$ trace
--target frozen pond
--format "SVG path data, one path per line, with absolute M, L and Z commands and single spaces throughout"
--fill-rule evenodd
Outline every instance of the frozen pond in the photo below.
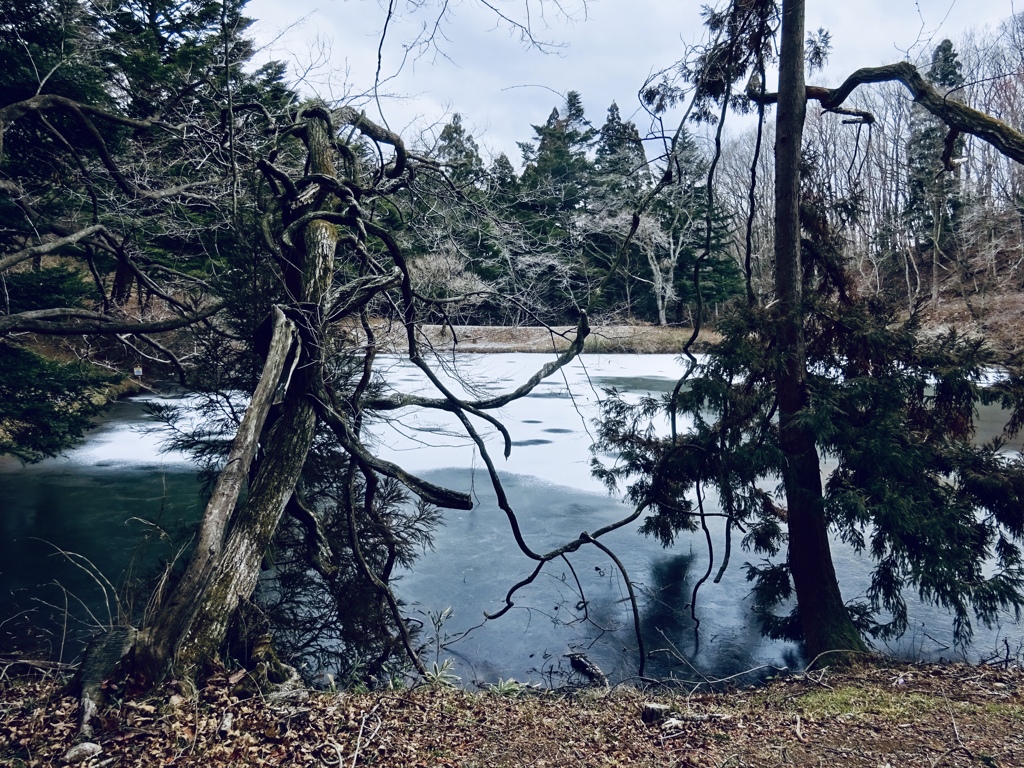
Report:
M 395 585 L 409 612 L 425 624 L 421 640 L 436 640 L 430 617 L 452 607 L 440 630 L 439 659 L 451 658 L 462 681 L 555 680 L 569 667 L 564 654 L 582 650 L 616 681 L 636 673 L 637 650 L 625 584 L 609 558 L 591 546 L 549 564 L 535 582 L 516 594 L 514 608 L 500 619 L 484 622 L 483 615 L 502 606 L 508 588 L 528 575 L 535 565 L 517 549 L 478 452 L 449 413 L 404 410 L 372 426 L 378 454 L 435 483 L 474 494 L 473 511 L 446 511 L 434 545 Z M 173 533 L 197 519 L 199 483 L 184 457 L 159 453 L 159 437 L 133 429 L 145 420 L 140 401 L 121 403 L 83 446 L 62 458 L 23 468 L 14 462 L 0 463 L 0 497 L 5 499 L 0 540 L 0 621 L 0 645 L 12 641 L 24 623 L 13 620 L 15 613 L 82 599 L 103 622 L 108 608 L 99 589 L 74 561 L 55 553 L 54 546 L 82 554 L 115 584 L 123 576 L 141 534 L 157 525 Z M 593 422 L 605 387 L 639 394 L 669 392 L 682 368 L 671 355 L 587 355 L 552 376 L 529 395 L 496 413 L 512 435 L 513 449 L 506 461 L 498 432 L 477 420 L 529 545 L 543 552 L 631 513 L 589 475 Z M 644 638 L 649 652 L 648 677 L 721 678 L 758 667 L 800 664 L 797 646 L 763 639 L 753 621 L 742 564 L 755 557 L 737 550 L 721 583 L 702 586 L 696 610 L 702 629 L 697 643 L 689 607 L 691 590 L 709 564 L 703 534 L 685 535 L 669 550 L 637 534 L 640 520 L 602 540 L 620 556 L 638 592 Z M 457 356 L 448 381 L 456 389 L 486 398 L 516 387 L 551 357 L 547 355 L 495 354 Z M 890 651 L 913 658 L 954 657 L 951 617 L 943 611 L 915 602 L 911 608 L 911 631 Z M 838 544 L 833 551 L 845 599 L 857 598 L 867 586 L 869 562 Z M 974 658 L 994 653 L 1005 638 L 1015 651 L 1024 633 L 1008 616 L 996 630 L 976 626 Z M 422 374 L 403 360 L 382 361 L 388 385 L 398 392 L 427 394 Z M 42 627 L 58 651 L 64 630 L 59 622 Z M 172 556 L 173 547 L 154 541 L 155 559 Z M 717 553 L 722 550 L 722 527 L 712 528 Z M 982 420 L 995 424 L 995 414 L 985 413 Z

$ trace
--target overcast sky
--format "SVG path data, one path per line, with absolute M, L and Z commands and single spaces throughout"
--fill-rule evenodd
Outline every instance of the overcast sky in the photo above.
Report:
M 568 90 L 580 91 L 589 119 L 599 128 L 612 101 L 617 102 L 624 117 L 633 117 L 643 133 L 650 123 L 639 107 L 637 92 L 651 73 L 670 66 L 691 45 L 702 42 L 701 3 L 688 0 L 533 0 L 488 0 L 488 4 L 521 24 L 528 19 L 536 39 L 553 44 L 546 53 L 524 44 L 519 33 L 480 0 L 447 0 L 448 12 L 437 27 L 436 48 L 416 51 L 409 46 L 424 29 L 433 29 L 442 0 L 394 0 L 397 12 L 390 23 L 381 52 L 381 108 L 389 125 L 409 140 L 459 112 L 486 155 L 504 151 L 517 166 L 520 160 L 516 142 L 532 139 L 531 125 L 543 123 Z M 374 81 L 388 0 L 250 0 L 246 13 L 258 21 L 252 32 L 264 49 L 260 56 L 288 61 L 292 77 L 305 76 L 305 92 L 315 92 L 329 99 L 360 99 L 371 116 L 380 119 L 377 103 L 366 100 Z M 833 48 L 826 71 L 812 79 L 817 83 L 834 85 L 853 69 L 904 59 L 918 60 L 945 37 L 955 38 L 969 28 L 993 27 L 1024 7 L 1020 0 L 974 0 L 808 0 L 807 31 L 823 27 L 831 32 Z M 409 5 L 426 5 L 418 11 L 409 11 Z

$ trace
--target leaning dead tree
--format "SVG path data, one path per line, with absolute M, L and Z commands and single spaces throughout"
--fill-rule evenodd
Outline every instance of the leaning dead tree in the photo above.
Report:
M 399 239 L 378 214 L 420 175 L 437 171 L 428 160 L 410 155 L 399 137 L 350 108 L 333 109 L 314 103 L 267 124 L 275 139 L 267 157 L 258 161 L 264 199 L 260 230 L 274 279 L 269 315 L 263 325 L 263 362 L 258 381 L 221 468 L 184 575 L 142 628 L 135 646 L 135 666 L 151 681 L 172 668 L 177 675 L 200 677 L 217 658 L 236 610 L 256 589 L 263 558 L 285 513 L 299 520 L 315 544 L 310 566 L 329 573 L 343 555 L 322 528 L 321 508 L 305 496 L 304 472 L 314 450 L 340 457 L 341 474 L 333 483 L 333 498 L 347 525 L 346 551 L 389 612 L 397 639 L 419 673 L 425 673 L 389 581 L 400 545 L 378 509 L 383 482 L 397 482 L 427 505 L 469 510 L 470 495 L 432 484 L 375 455 L 364 441 L 363 422 L 375 414 L 398 413 L 411 408 L 452 413 L 482 457 L 517 546 L 537 564 L 531 582 L 546 563 L 591 544 L 607 554 L 624 573 L 622 565 L 598 538 L 636 519 L 640 512 L 546 553 L 535 552 L 525 541 L 482 430 L 494 430 L 500 437 L 506 457 L 512 448 L 510 434 L 491 412 L 525 395 L 581 352 L 590 329 L 584 312 L 567 349 L 515 389 L 486 400 L 458 396 L 434 369 L 420 339 L 419 319 L 429 301 L 413 291 L 408 262 Z M 374 366 L 377 353 L 371 314 L 391 314 L 404 332 L 402 354 L 423 373 L 435 395 L 381 395 Z M 364 550 L 368 527 L 380 534 L 386 552 L 377 566 Z M 357 340 L 349 331 L 356 326 L 363 334 Z M 375 155 L 385 161 L 364 162 Z
M 260 571 L 260 564 L 288 504 L 305 510 L 308 524 L 317 526 L 316 513 L 297 499 L 297 486 L 321 422 L 329 424 L 345 449 L 368 475 L 379 473 L 399 478 L 430 503 L 448 507 L 468 508 L 469 497 L 424 482 L 374 457 L 361 442 L 358 426 L 360 388 L 343 404 L 327 367 L 339 352 L 337 324 L 359 317 L 366 323 L 365 306 L 405 282 L 410 333 L 415 333 L 407 269 L 397 247 L 386 261 L 370 251 L 373 233 L 393 246 L 390 237 L 374 223 L 366 208 L 409 184 L 413 174 L 401 139 L 349 109 L 332 112 L 317 104 L 296 111 L 282 127 L 267 114 L 275 141 L 267 159 L 258 161 L 270 205 L 259 225 L 279 283 L 272 290 L 275 300 L 266 323 L 265 359 L 254 394 L 241 421 L 205 512 L 192 559 L 178 585 L 143 630 L 136 646 L 136 665 L 153 680 L 171 665 L 189 675 L 217 657 L 237 605 L 252 596 Z M 342 125 L 393 151 L 390 162 L 364 175 L 353 150 L 338 137 Z M 301 171 L 273 161 L 281 151 L 302 153 Z M 365 360 L 366 377 L 370 375 L 374 350 L 371 337 Z M 240 492 L 248 484 L 246 502 L 239 504 Z

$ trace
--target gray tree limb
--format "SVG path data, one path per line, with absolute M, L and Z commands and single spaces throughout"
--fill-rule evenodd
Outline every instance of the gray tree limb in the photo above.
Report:
M 26 248 L 0 259 L 0 273 L 18 264 L 30 259 L 48 254 L 65 246 L 73 245 L 86 238 L 99 233 L 110 234 L 102 224 L 96 224 L 55 240 Z
M 824 110 L 867 117 L 869 123 L 874 119 L 869 113 L 842 109 L 841 105 L 861 85 L 885 82 L 900 82 L 905 86 L 918 104 L 945 123 L 950 129 L 975 136 L 988 143 L 1008 158 L 1024 164 L 1024 134 L 1014 129 L 1005 123 L 950 97 L 936 88 L 910 62 L 898 62 L 893 64 L 857 69 L 839 87 L 832 89 L 814 86 L 806 86 L 806 99 L 819 101 Z M 778 93 L 755 94 L 748 91 L 747 95 L 755 101 L 766 104 L 778 103 Z
M 220 311 L 224 306 L 223 302 L 216 302 L 193 314 L 152 322 L 130 322 L 89 310 L 72 308 L 61 308 L 29 311 L 0 317 L 0 335 L 19 332 L 30 332 L 49 335 L 114 334 L 146 334 L 177 330 L 207 319 Z

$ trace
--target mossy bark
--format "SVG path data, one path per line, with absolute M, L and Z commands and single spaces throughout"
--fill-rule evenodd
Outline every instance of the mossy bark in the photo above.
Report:
M 192 557 L 176 588 L 140 633 L 135 648 L 136 666 L 146 679 L 155 680 L 175 655 L 177 645 L 188 629 L 193 617 L 196 600 L 202 595 L 223 552 L 225 536 L 242 488 L 247 478 L 279 382 L 294 344 L 295 325 L 276 307 L 274 332 L 259 383 L 234 438 L 232 447 L 205 509 Z
M 257 584 L 262 558 L 276 530 L 285 506 L 293 494 L 314 436 L 316 424 L 315 414 L 307 397 L 288 397 L 281 415 L 263 437 L 267 448 L 244 505 L 239 511 L 221 556 L 217 560 L 203 598 L 194 605 L 187 630 L 181 640 L 174 663 L 180 672 L 191 676 L 202 671 L 204 665 L 216 657 L 240 600 L 251 596 Z

